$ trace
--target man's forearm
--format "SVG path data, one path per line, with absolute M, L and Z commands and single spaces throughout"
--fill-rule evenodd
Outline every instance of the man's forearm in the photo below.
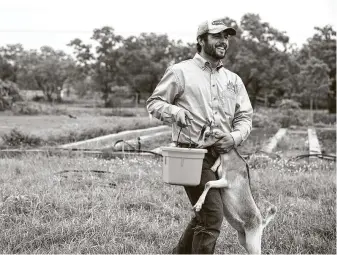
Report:
M 181 108 L 177 106 L 168 103 L 158 98 L 152 98 L 150 97 L 147 104 L 147 108 L 149 113 L 154 117 L 166 123 L 171 123 L 175 122 L 175 118 L 178 112 Z
M 245 123 L 245 124 L 240 123 L 242 124 L 238 125 L 237 125 L 231 133 L 232 136 L 234 140 L 235 144 L 235 146 L 237 146 L 241 145 L 241 143 L 247 139 L 250 133 L 252 128 L 251 125 Z
M 172 69 L 168 68 L 165 73 L 163 77 L 152 94 L 147 101 L 147 108 L 149 113 L 156 118 L 165 122 L 166 123 L 171 123 L 175 121 L 175 117 L 177 113 L 181 108 L 173 104 L 176 97 L 180 92 L 181 88 L 177 82 L 176 77 Z

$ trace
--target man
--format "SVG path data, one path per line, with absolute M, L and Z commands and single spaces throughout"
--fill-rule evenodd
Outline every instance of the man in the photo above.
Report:
M 236 35 L 235 29 L 226 26 L 222 20 L 208 20 L 199 25 L 197 33 L 197 52 L 193 59 L 181 62 L 168 68 L 153 93 L 147 101 L 147 109 L 151 115 L 166 122 L 172 123 L 172 140 L 182 147 L 196 146 L 202 127 L 207 123 L 211 124 L 226 133 L 225 137 L 208 149 L 203 162 L 201 181 L 198 186 L 184 187 L 191 204 L 194 205 L 203 191 L 206 182 L 218 179 L 216 174 L 210 169 L 220 153 L 225 153 L 231 149 L 240 145 L 249 136 L 252 125 L 252 107 L 244 85 L 240 77 L 234 73 L 226 69 L 221 61 L 225 56 L 229 46 L 229 37 Z M 178 244 L 174 249 L 174 253 L 214 253 L 215 244 L 219 234 L 224 215 L 220 189 L 210 189 L 202 208 L 189 223 Z M 178 142 L 178 133 L 180 133 Z

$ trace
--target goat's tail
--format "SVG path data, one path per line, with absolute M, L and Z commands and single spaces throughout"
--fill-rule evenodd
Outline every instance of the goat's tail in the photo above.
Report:
M 275 217 L 277 210 L 277 208 L 273 205 L 271 206 L 267 209 L 267 214 L 265 218 L 264 217 L 262 224 L 264 229 L 267 225 L 268 225 L 271 220 Z

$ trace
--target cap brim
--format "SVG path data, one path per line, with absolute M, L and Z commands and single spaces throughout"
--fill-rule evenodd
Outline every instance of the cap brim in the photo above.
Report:
M 223 31 L 229 32 L 227 33 L 232 36 L 236 35 L 236 30 L 234 28 L 230 27 L 217 27 L 219 28 L 214 28 L 208 31 L 208 33 L 210 33 L 214 34 L 219 33 Z

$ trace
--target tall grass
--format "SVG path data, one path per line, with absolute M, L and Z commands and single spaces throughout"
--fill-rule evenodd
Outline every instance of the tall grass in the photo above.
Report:
M 14 159 L 10 158 L 0 159 L 0 253 L 169 253 L 178 240 L 180 235 L 193 214 L 191 207 L 182 187 L 164 184 L 161 179 L 161 159 L 140 157 L 134 158 L 108 160 L 88 158 L 45 157 L 41 156 L 23 157 Z M 319 253 L 323 254 L 336 252 L 335 181 L 335 173 L 334 164 L 329 162 L 314 162 L 309 165 L 298 162 L 277 161 L 253 156 L 249 161 L 251 167 L 253 196 L 258 199 L 264 198 L 278 206 L 277 218 L 266 228 L 263 238 L 263 253 Z M 245 252 L 238 244 L 234 230 L 225 221 L 216 249 L 216 253 L 240 253 Z

